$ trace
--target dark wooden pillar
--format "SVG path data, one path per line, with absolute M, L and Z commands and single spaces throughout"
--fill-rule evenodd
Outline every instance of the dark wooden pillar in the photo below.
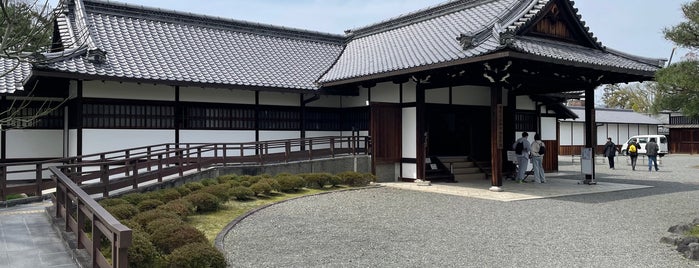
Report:
M 502 162 L 503 140 L 503 117 L 504 119 L 502 100 L 502 87 L 499 82 L 491 86 L 491 105 L 490 109 L 491 113 L 491 163 L 492 168 L 491 181 L 492 186 L 490 190 L 501 191 L 500 187 L 502 187 L 503 180 L 502 179 Z
M 426 180 L 425 171 L 425 159 L 427 155 L 426 149 L 426 136 L 429 136 L 425 131 L 425 89 L 423 85 L 418 81 L 416 88 L 416 140 L 417 142 L 416 147 L 417 151 L 416 155 L 417 161 L 417 178 L 422 180 Z
M 502 191 L 503 179 L 503 169 L 504 133 L 504 107 L 502 103 L 503 96 L 502 92 L 506 89 L 511 89 L 508 79 L 510 76 L 508 69 L 514 64 L 510 61 L 505 62 L 497 62 L 485 63 L 483 77 L 490 82 L 491 96 L 490 114 L 491 116 L 490 125 L 491 139 L 490 137 L 491 161 L 491 191 Z M 508 101 L 511 96 L 508 93 Z
M 593 149 L 592 157 L 593 157 L 591 168 L 592 168 L 592 175 L 586 174 L 584 182 L 586 184 L 595 184 L 594 176 L 595 172 L 595 163 L 594 156 L 595 158 L 596 140 L 596 123 L 594 103 L 594 93 L 595 87 L 591 87 L 585 90 L 585 119 L 586 117 L 585 126 L 585 147 Z

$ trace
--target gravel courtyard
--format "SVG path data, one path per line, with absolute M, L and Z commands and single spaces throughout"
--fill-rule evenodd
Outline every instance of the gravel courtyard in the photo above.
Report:
M 247 217 L 229 231 L 222 242 L 230 267 L 698 267 L 699 263 L 684 258 L 670 246 L 659 242 L 670 226 L 690 222 L 699 216 L 699 156 L 681 155 L 663 156 L 659 172 L 648 172 L 645 159 L 639 158 L 639 165 L 634 172 L 623 157 L 618 157 L 616 170 L 607 169 L 607 164 L 597 161 L 597 181 L 649 186 L 653 187 L 620 191 L 505 202 L 501 201 L 384 187 L 342 192 L 306 197 L 270 206 Z M 561 155 L 558 174 L 547 174 L 550 180 L 570 180 L 578 177 L 581 164 Z M 533 191 L 548 184 L 526 185 Z M 597 187 L 588 185 L 571 184 L 571 187 Z M 518 184 L 508 184 L 505 190 L 516 188 Z M 483 190 L 490 186 L 489 181 L 483 181 Z

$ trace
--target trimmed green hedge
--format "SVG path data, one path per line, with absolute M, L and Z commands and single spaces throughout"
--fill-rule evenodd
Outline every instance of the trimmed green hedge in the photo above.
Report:
M 222 253 L 208 243 L 193 243 L 184 245 L 176 249 L 169 256 L 168 261 L 169 267 L 196 268 L 204 267 L 217 268 L 225 268 L 227 264 L 225 258 Z

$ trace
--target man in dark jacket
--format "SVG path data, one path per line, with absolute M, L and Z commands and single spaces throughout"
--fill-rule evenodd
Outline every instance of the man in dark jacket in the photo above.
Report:
M 616 145 L 612 142 L 611 137 L 608 137 L 604 149 L 604 155 L 608 158 L 609 162 L 609 165 L 610 169 L 615 169 L 614 160 L 617 150 Z
M 655 138 L 650 138 L 650 140 L 646 145 L 646 154 L 648 158 L 648 168 L 649 172 L 651 172 L 653 167 L 654 167 L 656 172 L 659 171 L 657 164 L 657 154 L 659 150 L 659 148 L 656 142 Z
M 629 143 L 627 149 L 628 153 L 630 157 L 632 168 L 632 170 L 635 170 L 636 165 L 638 156 L 638 150 L 640 149 L 640 145 L 637 143 L 637 139 L 633 138 Z

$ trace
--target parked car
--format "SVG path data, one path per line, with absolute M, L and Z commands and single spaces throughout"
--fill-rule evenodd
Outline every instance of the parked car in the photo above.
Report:
M 628 146 L 632 139 L 636 139 L 640 146 L 641 147 L 637 149 L 639 154 L 645 154 L 646 150 L 645 148 L 647 143 L 651 138 L 655 138 L 657 144 L 659 148 L 658 155 L 661 157 L 668 153 L 668 143 L 667 139 L 665 135 L 636 135 L 638 136 L 633 136 L 628 139 L 623 145 L 621 151 L 623 155 L 628 155 Z

